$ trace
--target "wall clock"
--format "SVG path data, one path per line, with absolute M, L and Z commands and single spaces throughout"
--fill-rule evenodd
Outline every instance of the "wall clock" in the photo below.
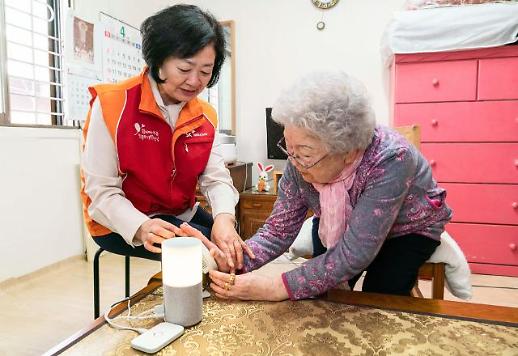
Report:
M 312 0 L 310 1 L 314 4 L 313 5 L 322 10 L 324 10 L 329 9 L 333 7 L 337 4 L 339 0 Z M 321 20 L 317 23 L 317 29 L 321 31 L 324 30 L 324 29 L 326 25 L 323 19 L 324 15 L 324 12 L 322 12 L 322 16 Z
M 337 4 L 339 0 L 312 0 L 312 3 L 317 7 L 321 9 L 328 9 L 336 5 Z

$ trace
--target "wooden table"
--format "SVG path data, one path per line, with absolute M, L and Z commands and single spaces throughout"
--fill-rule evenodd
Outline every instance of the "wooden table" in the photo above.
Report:
M 421 354 L 425 351 L 438 354 L 481 354 L 516 355 L 518 351 L 518 308 L 496 306 L 448 301 L 333 290 L 324 298 L 293 302 L 227 302 L 212 298 L 204 301 L 204 318 L 201 323 L 186 330 L 184 335 L 164 349 L 164 354 L 241 354 L 245 352 L 252 354 L 333 354 L 384 353 Z M 109 327 L 101 317 L 47 352 L 46 355 L 64 354 L 141 354 L 130 348 L 130 342 L 137 334 L 133 332 L 115 330 Z M 146 287 L 132 297 L 132 313 L 139 312 L 161 303 L 161 283 L 160 274 L 156 274 Z M 115 307 L 111 314 L 112 318 L 127 309 L 125 303 Z

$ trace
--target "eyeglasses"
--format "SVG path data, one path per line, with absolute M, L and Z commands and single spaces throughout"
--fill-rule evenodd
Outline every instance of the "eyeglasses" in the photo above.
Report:
M 296 155 L 289 153 L 286 146 L 285 138 L 283 137 L 278 141 L 277 146 L 278 148 L 287 155 L 289 160 L 296 163 L 297 165 L 301 167 L 305 170 L 309 170 L 311 168 L 315 166 L 328 156 L 329 153 L 327 153 L 321 157 L 321 158 L 314 162 L 311 162 L 311 159 L 307 159 L 299 157 Z

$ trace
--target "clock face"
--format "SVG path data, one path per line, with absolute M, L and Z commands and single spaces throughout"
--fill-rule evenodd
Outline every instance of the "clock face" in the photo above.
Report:
M 322 9 L 326 9 L 330 8 L 334 6 L 338 3 L 338 0 L 312 0 L 312 3 L 317 7 Z

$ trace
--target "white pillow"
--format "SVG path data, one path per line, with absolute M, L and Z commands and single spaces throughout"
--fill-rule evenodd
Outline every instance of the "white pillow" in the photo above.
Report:
M 310 217 L 304 222 L 296 238 L 293 243 L 290 247 L 288 251 L 287 256 L 291 261 L 299 257 L 310 256 L 314 255 L 313 254 L 312 230 L 313 222 L 313 217 Z
M 459 298 L 467 300 L 472 298 L 471 272 L 467 261 L 462 251 L 454 239 L 445 231 L 441 235 L 441 243 L 427 262 L 437 263 L 441 262 L 445 263 L 445 268 L 446 288 L 454 295 Z

